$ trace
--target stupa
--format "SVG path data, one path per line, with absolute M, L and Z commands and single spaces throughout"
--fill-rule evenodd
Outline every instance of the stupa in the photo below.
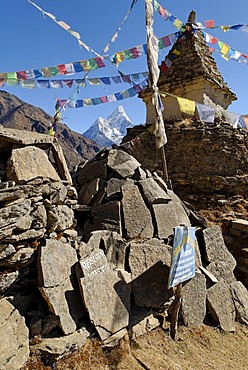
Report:
M 236 96 L 227 85 L 218 69 L 215 61 L 210 50 L 205 41 L 202 31 L 196 28 L 196 14 L 193 10 L 189 16 L 186 24 L 165 59 L 160 66 L 160 75 L 158 83 L 159 90 L 183 98 L 196 101 L 201 104 L 209 105 L 213 107 L 226 110 L 233 100 L 238 100 Z M 180 119 L 184 116 L 180 110 L 176 98 L 171 96 L 162 97 L 162 101 L 164 106 L 163 116 L 165 120 Z M 140 94 L 140 98 L 146 103 L 147 111 L 146 124 L 152 124 L 155 118 L 155 114 L 151 98 L 151 93 L 148 88 Z

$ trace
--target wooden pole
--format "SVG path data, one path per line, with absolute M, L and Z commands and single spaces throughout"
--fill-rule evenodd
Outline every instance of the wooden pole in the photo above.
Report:
M 177 285 L 175 289 L 175 299 L 173 308 L 171 316 L 171 338 L 176 341 L 177 341 L 178 337 L 178 333 L 177 331 L 178 325 L 178 321 L 179 311 L 181 304 L 181 297 L 182 283 L 181 283 Z

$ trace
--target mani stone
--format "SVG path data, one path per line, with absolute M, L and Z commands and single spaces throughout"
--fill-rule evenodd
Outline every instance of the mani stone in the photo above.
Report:
M 79 264 L 81 268 L 82 275 L 79 277 L 84 277 L 91 276 L 97 274 L 101 272 L 109 271 L 109 267 L 107 259 L 102 249 L 94 249 L 87 257 L 80 259 Z
M 94 325 L 101 339 L 103 341 L 115 333 L 128 326 L 129 319 L 130 299 L 131 290 L 129 284 L 118 278 L 115 272 L 111 270 L 103 272 L 100 272 L 96 274 L 87 276 L 80 279 L 81 289 L 84 303 L 89 315 L 90 319 Z
M 29 335 L 27 327 L 26 327 L 24 318 L 19 314 L 18 310 L 14 308 L 14 306 L 5 299 L 0 299 L 0 310 L 1 314 L 0 319 L 0 334 L 1 340 L 0 363 L 0 370 L 17 370 L 21 368 L 25 363 L 28 359 L 29 355 Z
M 138 185 L 139 184 L 141 186 L 144 198 L 148 204 L 157 204 L 168 203 L 171 199 L 168 195 L 158 184 L 152 177 L 139 181 Z
M 236 266 L 236 261 L 232 255 L 228 250 L 225 244 L 220 228 L 216 225 L 211 227 L 204 230 L 203 231 L 203 235 L 206 261 L 209 262 L 224 262 L 229 270 L 233 271 Z
M 43 150 L 33 146 L 28 146 L 21 148 L 13 149 L 10 158 L 8 159 L 6 171 L 8 180 L 13 180 L 18 184 L 22 184 L 32 179 L 39 177 L 44 178 L 48 178 L 56 181 L 60 180 L 60 179 L 54 168 L 48 158 L 47 154 Z
M 121 223 L 120 202 L 113 201 L 108 203 L 95 206 L 93 206 L 90 213 L 89 218 L 85 223 L 84 227 L 85 239 L 88 240 L 92 231 L 101 230 L 107 230 L 114 231 L 120 234 L 121 232 Z
M 113 149 L 111 150 L 110 150 L 108 155 L 107 166 L 112 170 L 123 178 L 125 178 L 132 177 L 134 174 L 136 169 L 142 165 L 133 157 L 127 153 L 121 150 Z
M 39 248 L 38 265 L 39 288 L 50 309 L 55 315 L 59 316 L 61 328 L 66 335 L 77 330 L 80 320 L 84 313 L 76 283 L 76 278 L 73 267 L 77 262 L 77 255 L 75 250 L 68 244 L 52 239 L 46 239 L 46 246 Z
M 199 328 L 203 323 L 206 313 L 206 279 L 204 275 L 200 273 L 196 272 L 195 277 L 188 281 L 184 287 L 183 285 L 181 296 L 182 296 L 181 311 L 181 317 L 183 324 L 191 328 Z
M 220 324 L 221 329 L 228 332 L 235 332 L 235 310 L 232 298 L 230 291 L 229 285 L 222 280 L 217 283 L 211 287 L 207 289 L 207 306 L 213 319 Z
M 87 247 L 93 249 L 97 249 L 101 248 L 104 252 L 106 256 L 109 266 L 113 269 L 119 268 L 125 270 L 125 255 L 127 244 L 125 241 L 118 233 L 106 230 L 98 230 L 91 233 L 91 236 L 87 244 Z
M 131 181 L 128 181 L 122 188 L 122 194 L 123 198 L 122 201 L 124 221 L 124 227 L 125 229 L 124 236 L 126 239 L 139 237 L 142 238 L 152 238 L 154 233 L 152 219 L 150 212 L 146 206 L 137 186 Z
M 233 300 L 236 312 L 236 320 L 240 322 L 241 323 L 248 325 L 248 292 L 244 285 L 240 282 L 239 281 L 235 281 L 230 285 L 231 293 Z
M 157 236 L 162 239 L 163 238 L 167 238 L 168 236 L 173 234 L 173 229 L 177 226 L 184 225 L 189 227 L 191 226 L 190 221 L 182 204 L 181 201 L 172 191 L 168 190 L 168 195 L 171 200 L 168 204 L 153 204 L 152 206 L 154 213 L 156 222 L 157 230 Z
M 168 290 L 167 287 L 171 257 L 170 247 L 166 246 L 163 241 L 156 239 L 152 239 L 142 242 L 131 242 L 130 247 L 129 264 L 131 272 L 132 282 L 132 286 L 135 303 L 137 306 L 159 308 L 172 296 L 172 289 Z

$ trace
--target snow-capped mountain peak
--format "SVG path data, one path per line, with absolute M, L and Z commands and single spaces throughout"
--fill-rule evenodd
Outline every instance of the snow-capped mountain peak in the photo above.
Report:
M 87 131 L 83 135 L 90 139 L 95 141 L 98 144 L 102 146 L 110 146 L 115 143 L 115 144 L 119 145 L 123 137 L 126 133 L 127 128 L 133 127 L 133 124 L 130 119 L 127 115 L 124 108 L 122 106 L 118 106 L 112 114 L 106 119 L 99 117 Z

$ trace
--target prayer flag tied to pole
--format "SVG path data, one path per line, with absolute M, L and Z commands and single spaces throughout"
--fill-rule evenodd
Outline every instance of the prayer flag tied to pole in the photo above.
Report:
M 195 276 L 195 228 L 193 227 L 179 226 L 174 228 L 174 238 L 172 256 L 169 278 L 168 287 L 169 288 L 173 287 Z
M 155 111 L 156 118 L 150 130 L 154 134 L 156 138 L 156 145 L 158 149 L 167 143 L 167 138 L 165 133 L 163 117 L 162 112 L 162 103 L 159 94 L 158 90 L 157 83 L 159 77 L 158 58 L 158 51 L 159 49 L 158 44 L 158 40 L 155 36 L 153 32 L 153 7 L 152 0 L 145 0 L 146 6 L 146 21 L 147 43 L 147 60 L 149 72 L 149 87 L 152 93 L 152 101 Z

